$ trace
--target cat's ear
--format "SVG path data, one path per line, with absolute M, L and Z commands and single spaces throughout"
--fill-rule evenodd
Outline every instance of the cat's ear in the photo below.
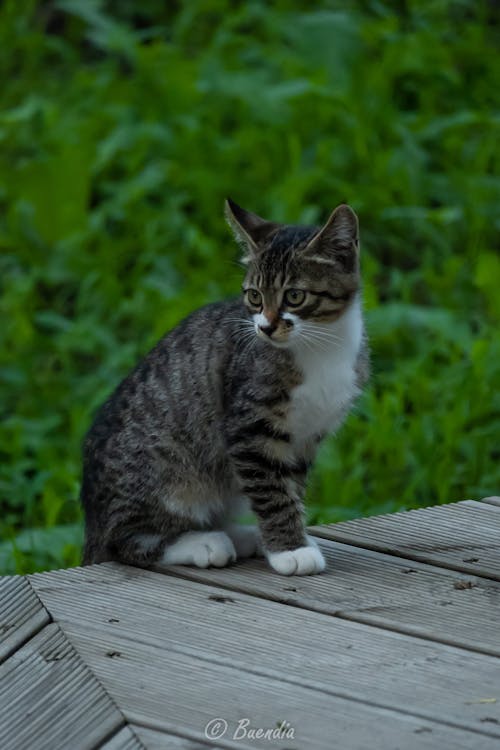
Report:
M 227 198 L 225 204 L 225 213 L 226 219 L 243 251 L 242 263 L 247 263 L 261 251 L 262 244 L 271 232 L 278 228 L 278 224 L 263 219 L 256 214 L 241 207 L 229 198 Z
M 351 207 L 346 204 L 340 204 L 332 213 L 326 223 L 314 236 L 305 248 L 305 253 L 309 256 L 317 255 L 322 258 L 335 257 L 346 266 L 351 266 L 359 254 L 359 226 L 357 216 Z

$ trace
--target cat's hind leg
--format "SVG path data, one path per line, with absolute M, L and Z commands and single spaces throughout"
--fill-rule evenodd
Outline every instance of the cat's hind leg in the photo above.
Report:
M 166 546 L 160 561 L 161 564 L 193 565 L 200 568 L 215 567 L 223 567 L 236 560 L 237 555 L 234 544 L 229 535 L 222 531 L 191 531 L 183 534 Z
M 169 565 L 188 565 L 204 568 L 212 566 L 223 567 L 236 560 L 236 550 L 230 537 L 223 529 L 226 509 L 218 487 L 208 484 L 204 485 L 194 481 L 191 485 L 178 486 L 167 494 L 163 503 L 164 510 L 171 519 L 184 524 L 177 534 L 170 536 L 159 563 Z
M 258 556 L 261 557 L 264 555 L 260 533 L 258 529 L 255 525 L 251 525 L 231 524 L 225 529 L 227 534 L 230 538 L 234 546 L 236 553 L 238 559 Z
M 163 534 L 154 532 L 152 526 L 150 530 L 136 530 L 114 529 L 112 534 L 109 534 L 105 548 L 105 552 L 101 559 L 88 560 L 87 562 L 101 562 L 105 560 L 115 560 L 121 563 L 141 567 L 148 567 L 161 559 L 167 540 Z
M 248 498 L 235 490 L 234 486 L 231 492 L 227 493 L 224 499 L 225 513 L 222 520 L 224 530 L 233 543 L 238 559 L 260 556 L 261 558 L 264 554 L 260 531 L 256 525 L 251 523 L 238 523 L 238 521 L 247 518 L 250 522 L 251 512 Z
M 110 558 L 128 564 L 148 567 L 154 564 L 195 566 L 201 568 L 226 566 L 235 561 L 237 554 L 231 535 L 223 530 L 225 526 L 226 508 L 216 488 L 179 484 L 165 488 L 161 502 L 144 501 L 131 503 L 116 500 L 111 510 L 114 524 L 108 531 L 107 547 Z M 244 533 L 237 535 L 238 541 L 243 539 Z M 246 548 L 251 543 L 247 539 Z
M 113 546 L 113 553 L 106 559 L 116 559 L 123 563 L 143 567 L 147 567 L 153 564 L 180 565 L 190 565 L 202 568 L 213 567 L 223 567 L 236 560 L 237 554 L 231 538 L 224 531 L 199 530 L 183 532 L 171 540 L 160 533 L 137 532 L 115 539 Z

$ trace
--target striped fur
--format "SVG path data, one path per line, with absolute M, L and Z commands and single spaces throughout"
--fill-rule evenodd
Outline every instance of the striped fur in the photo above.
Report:
M 357 221 L 351 209 L 339 207 L 323 228 L 283 226 L 263 220 L 229 202 L 226 214 L 244 251 L 246 269 L 243 300 L 216 303 L 196 311 L 165 336 L 121 384 L 99 411 L 85 441 L 82 495 L 86 525 L 84 563 L 116 560 L 143 567 L 159 561 L 197 565 L 226 565 L 238 556 L 256 553 L 261 546 L 272 567 L 284 574 L 320 572 L 324 566 L 320 552 L 304 533 L 303 498 L 308 473 L 318 445 L 326 433 L 338 427 L 368 375 L 367 354 L 360 309 Z M 257 518 L 259 534 L 230 525 L 245 503 L 249 503 Z

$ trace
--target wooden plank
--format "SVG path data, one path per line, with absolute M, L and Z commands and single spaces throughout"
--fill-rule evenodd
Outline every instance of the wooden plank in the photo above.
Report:
M 312 527 L 311 532 L 320 537 L 392 554 L 412 560 L 427 562 L 455 570 L 500 580 L 500 515 L 497 509 L 488 504 L 471 501 L 463 502 L 392 514 L 354 520 L 336 524 Z
M 202 743 L 168 733 L 163 732 L 137 725 L 131 725 L 135 734 L 139 737 L 144 747 L 148 750 L 178 750 L 207 750 L 208 747 L 211 750 L 221 750 L 221 746 L 217 745 L 212 742 Z
M 94 676 L 77 655 L 74 649 L 56 624 L 49 624 L 0 666 L 0 747 L 4 750 L 20 750 L 24 748 L 35 748 L 39 750 L 86 750 L 96 746 L 123 723 L 123 718 Z
M 127 725 L 123 727 L 108 740 L 104 742 L 104 744 L 100 745 L 100 750 L 144 750 L 150 747 L 139 739 L 138 734 L 133 728 Z M 170 743 L 165 743 L 162 747 L 170 747 Z
M 496 507 L 500 507 L 500 497 L 498 496 L 491 496 L 489 497 L 484 498 L 479 502 L 486 503 L 492 505 Z
M 19 576 L 11 577 L 0 577 L 0 663 L 6 659 L 11 653 L 21 646 L 51 620 L 26 578 Z
M 327 570 L 322 575 L 286 578 L 272 572 L 264 561 L 245 561 L 224 569 L 213 568 L 201 570 L 185 566 L 171 567 L 169 571 L 188 579 L 212 584 L 339 617 L 382 627 L 479 652 L 499 656 L 500 593 L 498 583 L 481 577 L 476 577 L 437 567 L 341 543 L 319 540 L 327 561 Z
M 109 641 L 108 659 L 121 659 L 121 649 L 115 640 L 137 642 L 162 651 L 169 650 L 314 689 L 333 695 L 413 714 L 419 717 L 500 736 L 500 663 L 498 659 L 307 611 L 178 578 L 112 564 L 33 575 L 32 582 L 39 595 L 71 640 L 84 632 Z M 498 702 L 490 705 L 477 702 L 480 697 L 495 698 Z M 280 578 L 283 587 L 290 588 L 290 580 Z M 261 572 L 261 578 L 265 582 L 267 573 Z
M 228 724 L 228 731 L 216 741 L 222 747 L 249 750 L 271 747 L 269 739 L 247 739 L 234 736 L 241 721 L 249 721 L 252 728 L 273 731 L 281 721 L 293 729 L 293 737 L 280 740 L 278 746 L 319 750 L 331 747 L 332 739 L 341 750 L 357 750 L 364 747 L 413 750 L 434 750 L 447 747 L 457 750 L 493 750 L 498 748 L 498 738 L 420 719 L 405 714 L 352 701 L 290 683 L 238 669 L 108 633 L 102 635 L 97 631 L 82 626 L 72 631 L 71 638 L 79 652 L 120 707 L 128 721 L 203 742 L 207 725 L 215 719 L 224 719 Z M 120 655 L 109 658 L 110 650 Z

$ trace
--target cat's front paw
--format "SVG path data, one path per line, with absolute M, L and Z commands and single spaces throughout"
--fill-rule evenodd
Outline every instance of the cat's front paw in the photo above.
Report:
M 223 567 L 236 560 L 236 553 L 233 543 L 227 534 L 221 531 L 210 531 L 208 532 L 188 532 L 182 535 L 174 542 L 167 547 L 163 555 L 162 562 L 166 564 L 194 565 L 201 568 L 213 567 Z
M 283 575 L 309 575 L 321 573 L 325 568 L 326 564 L 323 556 L 316 543 L 311 540 L 309 545 L 297 548 L 297 549 L 273 553 L 269 552 L 266 555 L 271 567 L 277 572 Z

